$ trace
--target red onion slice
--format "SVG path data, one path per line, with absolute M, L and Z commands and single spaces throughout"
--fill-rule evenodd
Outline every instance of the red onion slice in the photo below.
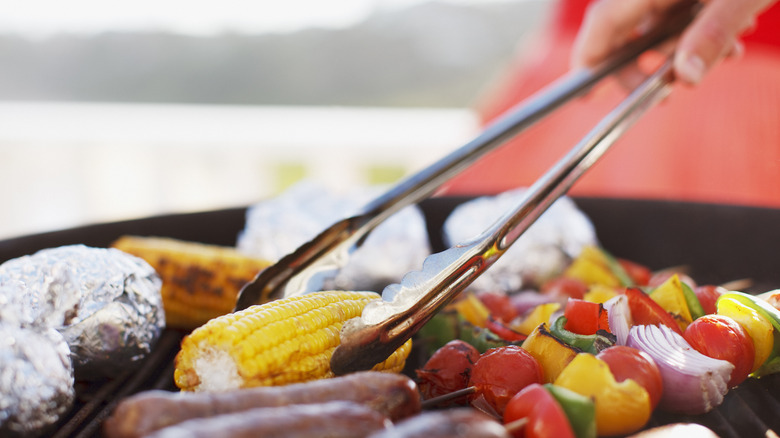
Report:
M 617 338 L 616 345 L 626 345 L 627 340 L 630 328 L 633 324 L 633 321 L 628 303 L 628 298 L 621 294 L 610 299 L 604 303 L 604 307 L 607 311 L 610 330 Z
M 728 383 L 734 365 L 726 361 L 710 358 L 693 349 L 682 336 L 665 326 L 639 325 L 631 328 L 626 345 L 648 353 L 656 362 L 661 373 L 663 381 L 663 393 L 659 406 L 663 410 L 671 412 L 696 415 L 706 413 L 721 404 L 728 389 Z

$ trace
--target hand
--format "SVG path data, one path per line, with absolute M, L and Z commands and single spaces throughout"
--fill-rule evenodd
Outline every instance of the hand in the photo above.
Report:
M 678 39 L 661 50 L 666 53 L 674 52 L 674 68 L 677 79 L 691 85 L 699 83 L 710 69 L 726 56 L 739 56 L 744 49 L 738 37 L 754 26 L 756 16 L 777 0 L 700 0 L 704 7 L 694 20 Z M 573 48 L 572 63 L 574 67 L 593 66 L 653 24 L 665 10 L 682 0 L 598 0 L 589 7 Z M 635 65 L 620 74 L 623 82 L 628 84 L 635 83 L 645 74 Z

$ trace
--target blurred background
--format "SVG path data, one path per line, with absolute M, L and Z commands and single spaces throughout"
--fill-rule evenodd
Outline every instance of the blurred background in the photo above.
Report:
M 313 179 L 337 188 L 363 184 L 390 183 L 432 162 L 470 139 L 480 128 L 473 109 L 486 88 L 491 87 L 549 12 L 549 0 L 318 0 L 188 2 L 181 0 L 89 1 L 9 0 L 0 3 L 0 181 L 4 188 L 0 193 L 0 239 L 85 224 L 177 212 L 198 211 L 246 205 L 277 194 L 301 179 Z

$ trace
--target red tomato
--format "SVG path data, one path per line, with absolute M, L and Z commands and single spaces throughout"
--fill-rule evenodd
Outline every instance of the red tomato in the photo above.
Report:
M 469 386 L 474 386 L 477 391 L 471 396 L 472 404 L 481 397 L 495 410 L 498 415 L 502 416 L 509 400 L 522 389 L 530 384 L 542 382 L 542 371 L 538 362 L 527 352 L 518 346 L 511 345 L 490 349 L 483 354 L 476 363 L 472 370 Z
M 508 403 L 504 415 L 504 424 L 508 425 L 517 420 L 525 418 L 527 422 L 523 428 L 510 431 L 515 438 L 575 438 L 575 434 L 565 413 L 552 394 L 541 385 L 535 382 L 526 387 L 516 394 Z
M 582 299 L 588 288 L 586 284 L 582 281 L 577 279 L 564 277 L 558 277 L 547 281 L 541 286 L 540 290 L 542 293 L 567 297 Z
M 652 273 L 650 269 L 638 263 L 624 259 L 617 258 L 620 265 L 626 272 L 635 284 L 639 286 L 644 286 L 648 284 L 652 275 Z
M 626 346 L 616 345 L 601 351 L 596 357 L 607 363 L 616 381 L 621 382 L 627 379 L 634 380 L 648 392 L 652 410 L 656 407 L 661 398 L 663 391 L 663 381 L 660 372 L 654 360 L 646 353 L 634 348 Z
M 718 297 L 728 291 L 725 288 L 713 285 L 703 285 L 695 288 L 694 291 L 706 314 L 713 314 L 717 313 L 717 309 L 716 304 Z
M 697 319 L 686 328 L 684 335 L 685 340 L 697 351 L 709 357 L 725 360 L 733 364 L 735 368 L 732 372 L 729 384 L 730 388 L 736 386 L 745 380 L 750 373 L 753 366 L 755 352 L 753 342 L 749 335 L 740 324 L 730 317 L 723 315 L 706 315 Z
M 682 336 L 682 331 L 674 318 L 648 295 L 636 288 L 627 288 L 625 292 L 633 320 L 636 325 L 655 325 L 662 324 L 672 329 Z
M 604 330 L 609 331 L 608 314 L 602 304 L 570 298 L 567 303 L 564 310 L 564 316 L 568 319 L 564 327 L 565 329 L 574 333 L 585 335 L 590 335 L 594 334 L 599 330 Z
M 518 315 L 508 295 L 502 292 L 484 291 L 477 293 L 477 296 L 480 300 L 488 309 L 491 315 L 500 320 L 506 323 L 510 322 Z
M 459 340 L 453 340 L 435 352 L 421 370 L 415 370 L 418 377 L 418 385 L 424 398 L 427 399 L 447 394 L 467 387 L 471 374 L 474 365 L 480 357 L 478 350 L 466 342 Z M 465 399 L 461 398 L 442 405 L 458 402 L 465 402 Z

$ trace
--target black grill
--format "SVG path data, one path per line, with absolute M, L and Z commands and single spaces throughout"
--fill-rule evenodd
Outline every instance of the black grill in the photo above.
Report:
M 759 208 L 672 202 L 577 198 L 577 203 L 593 222 L 602 245 L 616 255 L 642 263 L 654 269 L 680 265 L 690 266 L 690 275 L 702 284 L 717 284 L 748 277 L 753 283 L 746 292 L 760 293 L 780 287 L 780 262 L 776 256 L 780 243 L 780 210 Z M 0 262 L 45 248 L 80 243 L 92 246 L 106 246 L 123 234 L 156 235 L 222 245 L 233 245 L 239 231 L 243 228 L 245 208 L 202 213 L 166 216 L 85 227 L 0 241 Z M 77 383 L 77 400 L 75 406 L 50 435 L 56 437 L 99 437 L 102 421 L 109 416 L 118 401 L 137 392 L 150 389 L 176 390 L 173 381 L 173 360 L 185 332 L 165 330 L 155 349 L 137 368 L 111 380 L 89 384 Z M 722 405 L 706 415 L 683 416 L 656 412 L 647 427 L 679 422 L 693 422 L 705 425 L 722 437 L 773 437 L 780 428 L 780 376 L 774 375 L 759 379 L 750 379 L 728 393 Z M 421 206 L 426 217 L 432 247 L 436 251 L 443 250 L 442 223 L 452 209 L 467 198 L 441 198 L 425 201 Z

